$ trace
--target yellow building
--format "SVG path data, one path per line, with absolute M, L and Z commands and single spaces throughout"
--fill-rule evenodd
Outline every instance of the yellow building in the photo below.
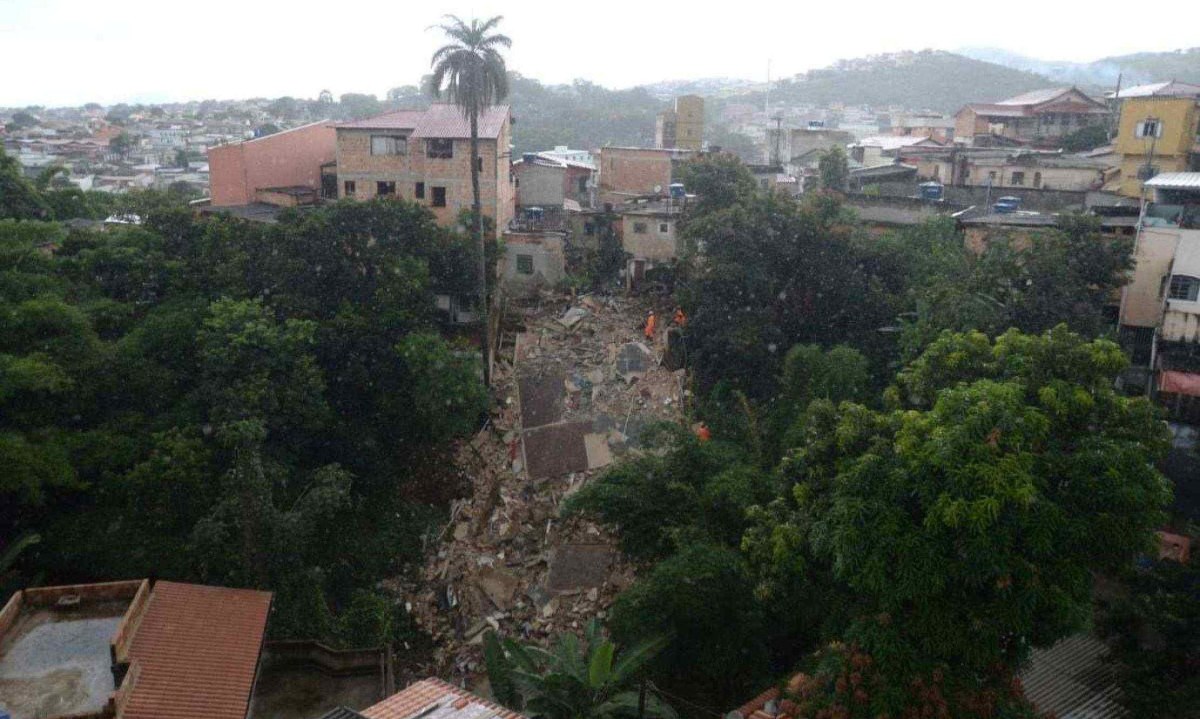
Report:
M 696 95 L 686 95 L 676 98 L 673 109 L 660 112 L 657 117 L 656 130 L 656 147 L 667 149 L 684 149 L 700 151 L 703 145 L 704 125 L 704 99 Z
M 1195 94 L 1168 95 L 1159 93 L 1128 96 L 1124 90 L 1121 94 L 1121 111 L 1115 150 L 1121 157 L 1121 173 L 1120 194 L 1132 197 L 1141 197 L 1143 184 L 1150 176 L 1161 173 L 1194 171 L 1200 169 L 1198 162 L 1200 155 L 1200 108 L 1198 102 L 1200 87 L 1190 86 L 1195 89 Z M 1149 161 L 1151 168 L 1148 174 L 1146 169 Z M 1173 91 L 1184 92 L 1176 86 Z

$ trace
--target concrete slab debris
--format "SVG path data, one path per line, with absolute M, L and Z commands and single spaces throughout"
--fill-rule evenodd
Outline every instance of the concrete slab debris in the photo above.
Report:
M 612 463 L 612 453 L 608 443 L 608 435 L 604 433 L 590 433 L 583 436 L 587 457 L 588 470 L 593 470 L 605 467 Z
M 510 607 L 520 582 L 512 574 L 489 566 L 479 570 L 476 575 L 476 580 L 479 587 L 498 610 L 504 610 Z
M 663 368 L 641 333 L 649 300 L 600 294 L 576 297 L 546 292 L 526 303 L 510 305 L 502 329 L 502 350 L 493 379 L 494 404 L 489 426 L 456 452 L 455 466 L 461 476 L 470 480 L 471 494 L 453 503 L 449 523 L 427 551 L 423 567 L 385 584 L 411 607 L 415 621 L 432 636 L 432 661 L 418 670 L 475 686 L 484 678 L 481 641 L 487 627 L 521 641 L 545 644 L 563 632 L 578 632 L 593 617 L 604 617 L 619 592 L 635 581 L 634 568 L 615 548 L 615 539 L 606 529 L 585 518 L 561 516 L 562 502 L 613 462 L 639 451 L 638 439 L 643 427 L 659 421 L 679 422 L 685 409 L 684 378 Z
M 574 327 L 581 320 L 588 315 L 588 311 L 580 307 L 574 307 L 567 310 L 565 314 L 558 320 L 561 324 L 569 329 Z
M 614 548 L 605 544 L 567 544 L 557 550 L 551 564 L 548 586 L 549 592 L 556 593 L 600 587 L 604 582 L 614 558 Z
M 527 431 L 523 439 L 525 444 L 525 455 L 530 479 L 545 479 L 563 476 L 572 472 L 582 472 L 589 468 L 588 456 L 584 436 L 591 431 L 591 422 L 576 422 L 543 426 Z
M 566 377 L 564 370 L 552 368 L 543 372 L 522 374 L 518 381 L 520 396 L 522 424 L 527 429 L 557 422 L 562 418 L 563 412 L 564 384 Z

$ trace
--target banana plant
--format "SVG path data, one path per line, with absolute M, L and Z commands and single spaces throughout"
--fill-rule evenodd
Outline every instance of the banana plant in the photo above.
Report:
M 634 681 L 637 675 L 667 643 L 667 638 L 652 638 L 618 654 L 616 646 L 603 635 L 599 624 L 594 618 L 586 627 L 582 640 L 573 633 L 560 634 L 549 649 L 522 644 L 510 639 L 501 639 L 492 631 L 485 637 L 484 656 L 492 691 L 497 701 L 534 719 L 638 719 L 641 704 L 643 719 L 678 719 L 675 711 L 655 694 L 648 691 L 643 704 Z

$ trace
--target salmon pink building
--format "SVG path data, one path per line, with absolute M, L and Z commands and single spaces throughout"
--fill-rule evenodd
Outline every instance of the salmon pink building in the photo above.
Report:
M 261 202 L 272 204 L 303 204 L 316 201 L 322 194 L 322 166 L 332 164 L 336 154 L 336 131 L 332 121 L 321 121 L 256 139 L 209 148 L 208 152 L 212 205 L 216 207 L 243 206 Z

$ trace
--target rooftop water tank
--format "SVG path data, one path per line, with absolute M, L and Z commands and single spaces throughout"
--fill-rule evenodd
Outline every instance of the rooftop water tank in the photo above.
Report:
M 928 200 L 943 200 L 944 188 L 941 183 L 934 181 L 919 184 L 919 195 L 921 199 Z
M 685 187 L 683 183 L 673 183 L 669 185 L 669 192 L 671 197 L 675 199 L 681 199 L 685 197 Z
M 1020 209 L 1021 201 L 1020 197 L 1010 196 L 1004 196 L 999 198 L 993 205 L 993 212 L 1000 214 L 1007 214 L 1016 212 Z

